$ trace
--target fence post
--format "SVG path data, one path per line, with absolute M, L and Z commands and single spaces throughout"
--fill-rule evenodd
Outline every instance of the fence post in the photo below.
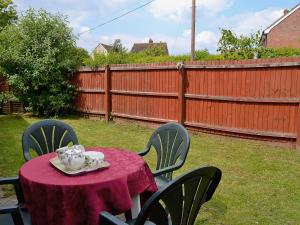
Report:
M 13 105 L 12 101 L 8 101 L 9 107 L 9 114 L 12 114 L 13 112 Z
M 178 123 L 184 125 L 186 113 L 185 95 L 186 89 L 186 70 L 183 62 L 177 64 L 177 68 L 179 72 L 179 82 L 178 101 L 179 111 L 178 118 Z
M 107 123 L 110 119 L 111 115 L 111 82 L 111 74 L 110 67 L 111 66 L 107 65 L 105 67 L 104 79 L 105 93 L 105 120 Z
M 297 130 L 296 133 L 297 131 L 296 136 L 296 149 L 299 150 L 300 150 L 300 101 L 298 106 L 297 121 L 297 128 L 296 128 Z

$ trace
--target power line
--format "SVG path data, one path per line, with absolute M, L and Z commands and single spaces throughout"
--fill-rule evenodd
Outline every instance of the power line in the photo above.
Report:
M 109 17 L 115 16 L 124 11 L 141 4 L 146 1 L 144 0 L 141 1 L 136 1 L 135 3 L 128 5 L 125 7 L 121 9 L 114 10 L 114 11 L 109 14 L 111 15 L 105 15 L 98 19 L 105 19 Z
M 125 16 L 133 12 L 150 4 L 156 0 L 151 0 L 144 4 L 137 7 L 122 14 L 116 17 L 114 17 L 114 18 L 100 24 L 94 27 L 80 33 L 78 33 L 78 36 L 80 36 L 85 33 L 89 32 L 105 25 L 112 22 Z

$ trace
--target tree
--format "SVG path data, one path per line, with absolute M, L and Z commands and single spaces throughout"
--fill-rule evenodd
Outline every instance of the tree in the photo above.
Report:
M 150 46 L 144 51 L 142 52 L 147 56 L 162 56 L 167 55 L 164 45 L 160 44 L 150 44 Z
M 78 59 L 80 60 L 80 65 L 84 65 L 84 61 L 88 58 L 90 57 L 88 51 L 86 49 L 82 48 L 76 48 L 78 49 L 73 49 L 75 50 L 74 54 L 76 54 Z
M 210 54 L 208 50 L 206 49 L 202 50 L 199 50 L 195 51 L 195 59 L 198 60 L 204 60 L 208 58 Z
M 0 73 L 6 76 L 14 94 L 24 105 L 32 109 L 33 113 L 40 115 L 46 115 L 51 116 L 66 112 L 72 105 L 74 91 L 74 87 L 69 81 L 73 70 L 77 68 L 82 61 L 82 55 L 75 44 L 76 39 L 68 25 L 66 18 L 58 14 L 54 15 L 42 10 L 37 11 L 30 9 L 19 19 L 18 23 L 6 26 L 0 34 Z
M 218 45 L 218 49 L 217 51 L 224 55 L 225 59 L 249 59 L 253 58 L 260 48 L 260 31 L 253 33 L 248 36 L 242 35 L 238 36 L 230 30 L 222 29 L 221 30 L 221 37 L 219 40 Z
M 127 52 L 127 50 L 122 44 L 120 39 L 116 39 L 112 45 L 112 49 L 108 52 L 111 53 L 120 53 L 122 54 Z
M 0 31 L 6 26 L 16 21 L 17 17 L 17 13 L 13 4 L 12 0 L 0 0 Z

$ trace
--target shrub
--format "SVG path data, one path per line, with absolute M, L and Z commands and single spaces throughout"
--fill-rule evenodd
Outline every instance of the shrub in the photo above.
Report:
M 268 58 L 285 57 L 296 57 L 300 56 L 300 49 L 298 48 L 291 48 L 287 47 L 285 48 L 264 48 L 260 49 L 259 53 L 258 53 L 260 58 Z
M 13 4 L 12 0 L 0 0 L 0 31 L 6 26 L 10 24 L 15 22 L 17 19 L 17 13 L 14 5 Z
M 0 34 L 0 73 L 7 77 L 8 82 L 11 87 L 14 94 L 25 106 L 31 108 L 35 114 L 51 116 L 67 112 L 71 108 L 74 91 L 74 87 L 68 82 L 72 71 L 82 64 L 82 57 L 86 55 L 82 49 L 78 49 L 75 44 L 75 37 L 69 27 L 65 17 L 58 14 L 54 15 L 42 10 L 37 11 L 30 9 L 20 19 L 17 24 L 6 26 Z
M 161 56 L 166 56 L 167 54 L 165 50 L 165 49 L 164 45 L 160 44 L 152 45 L 150 43 L 150 45 L 147 49 L 142 52 L 145 56 L 154 56 L 152 57 Z
M 260 43 L 260 39 L 261 33 L 262 32 L 258 31 L 255 33 L 253 33 L 248 36 L 242 35 L 238 36 L 230 30 L 222 29 L 221 30 L 221 36 L 218 43 L 218 49 L 217 51 L 221 53 L 224 57 L 226 59 L 250 59 L 254 58 L 254 57 L 260 49 L 261 48 Z
M 0 104 L 3 103 L 7 103 L 9 101 L 16 101 L 17 99 L 12 93 L 8 92 L 0 92 Z

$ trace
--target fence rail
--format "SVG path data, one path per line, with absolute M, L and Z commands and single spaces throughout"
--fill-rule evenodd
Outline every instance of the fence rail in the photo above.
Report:
M 83 113 L 102 115 L 108 120 L 114 117 L 119 117 L 154 122 L 162 122 L 177 121 L 188 127 L 202 131 L 218 133 L 235 136 L 294 142 L 300 147 L 300 58 L 282 58 L 275 59 L 192 62 L 184 64 L 166 63 L 127 65 L 113 65 L 102 68 L 94 68 L 84 67 L 74 73 L 72 80 L 78 91 L 75 101 L 75 109 Z

